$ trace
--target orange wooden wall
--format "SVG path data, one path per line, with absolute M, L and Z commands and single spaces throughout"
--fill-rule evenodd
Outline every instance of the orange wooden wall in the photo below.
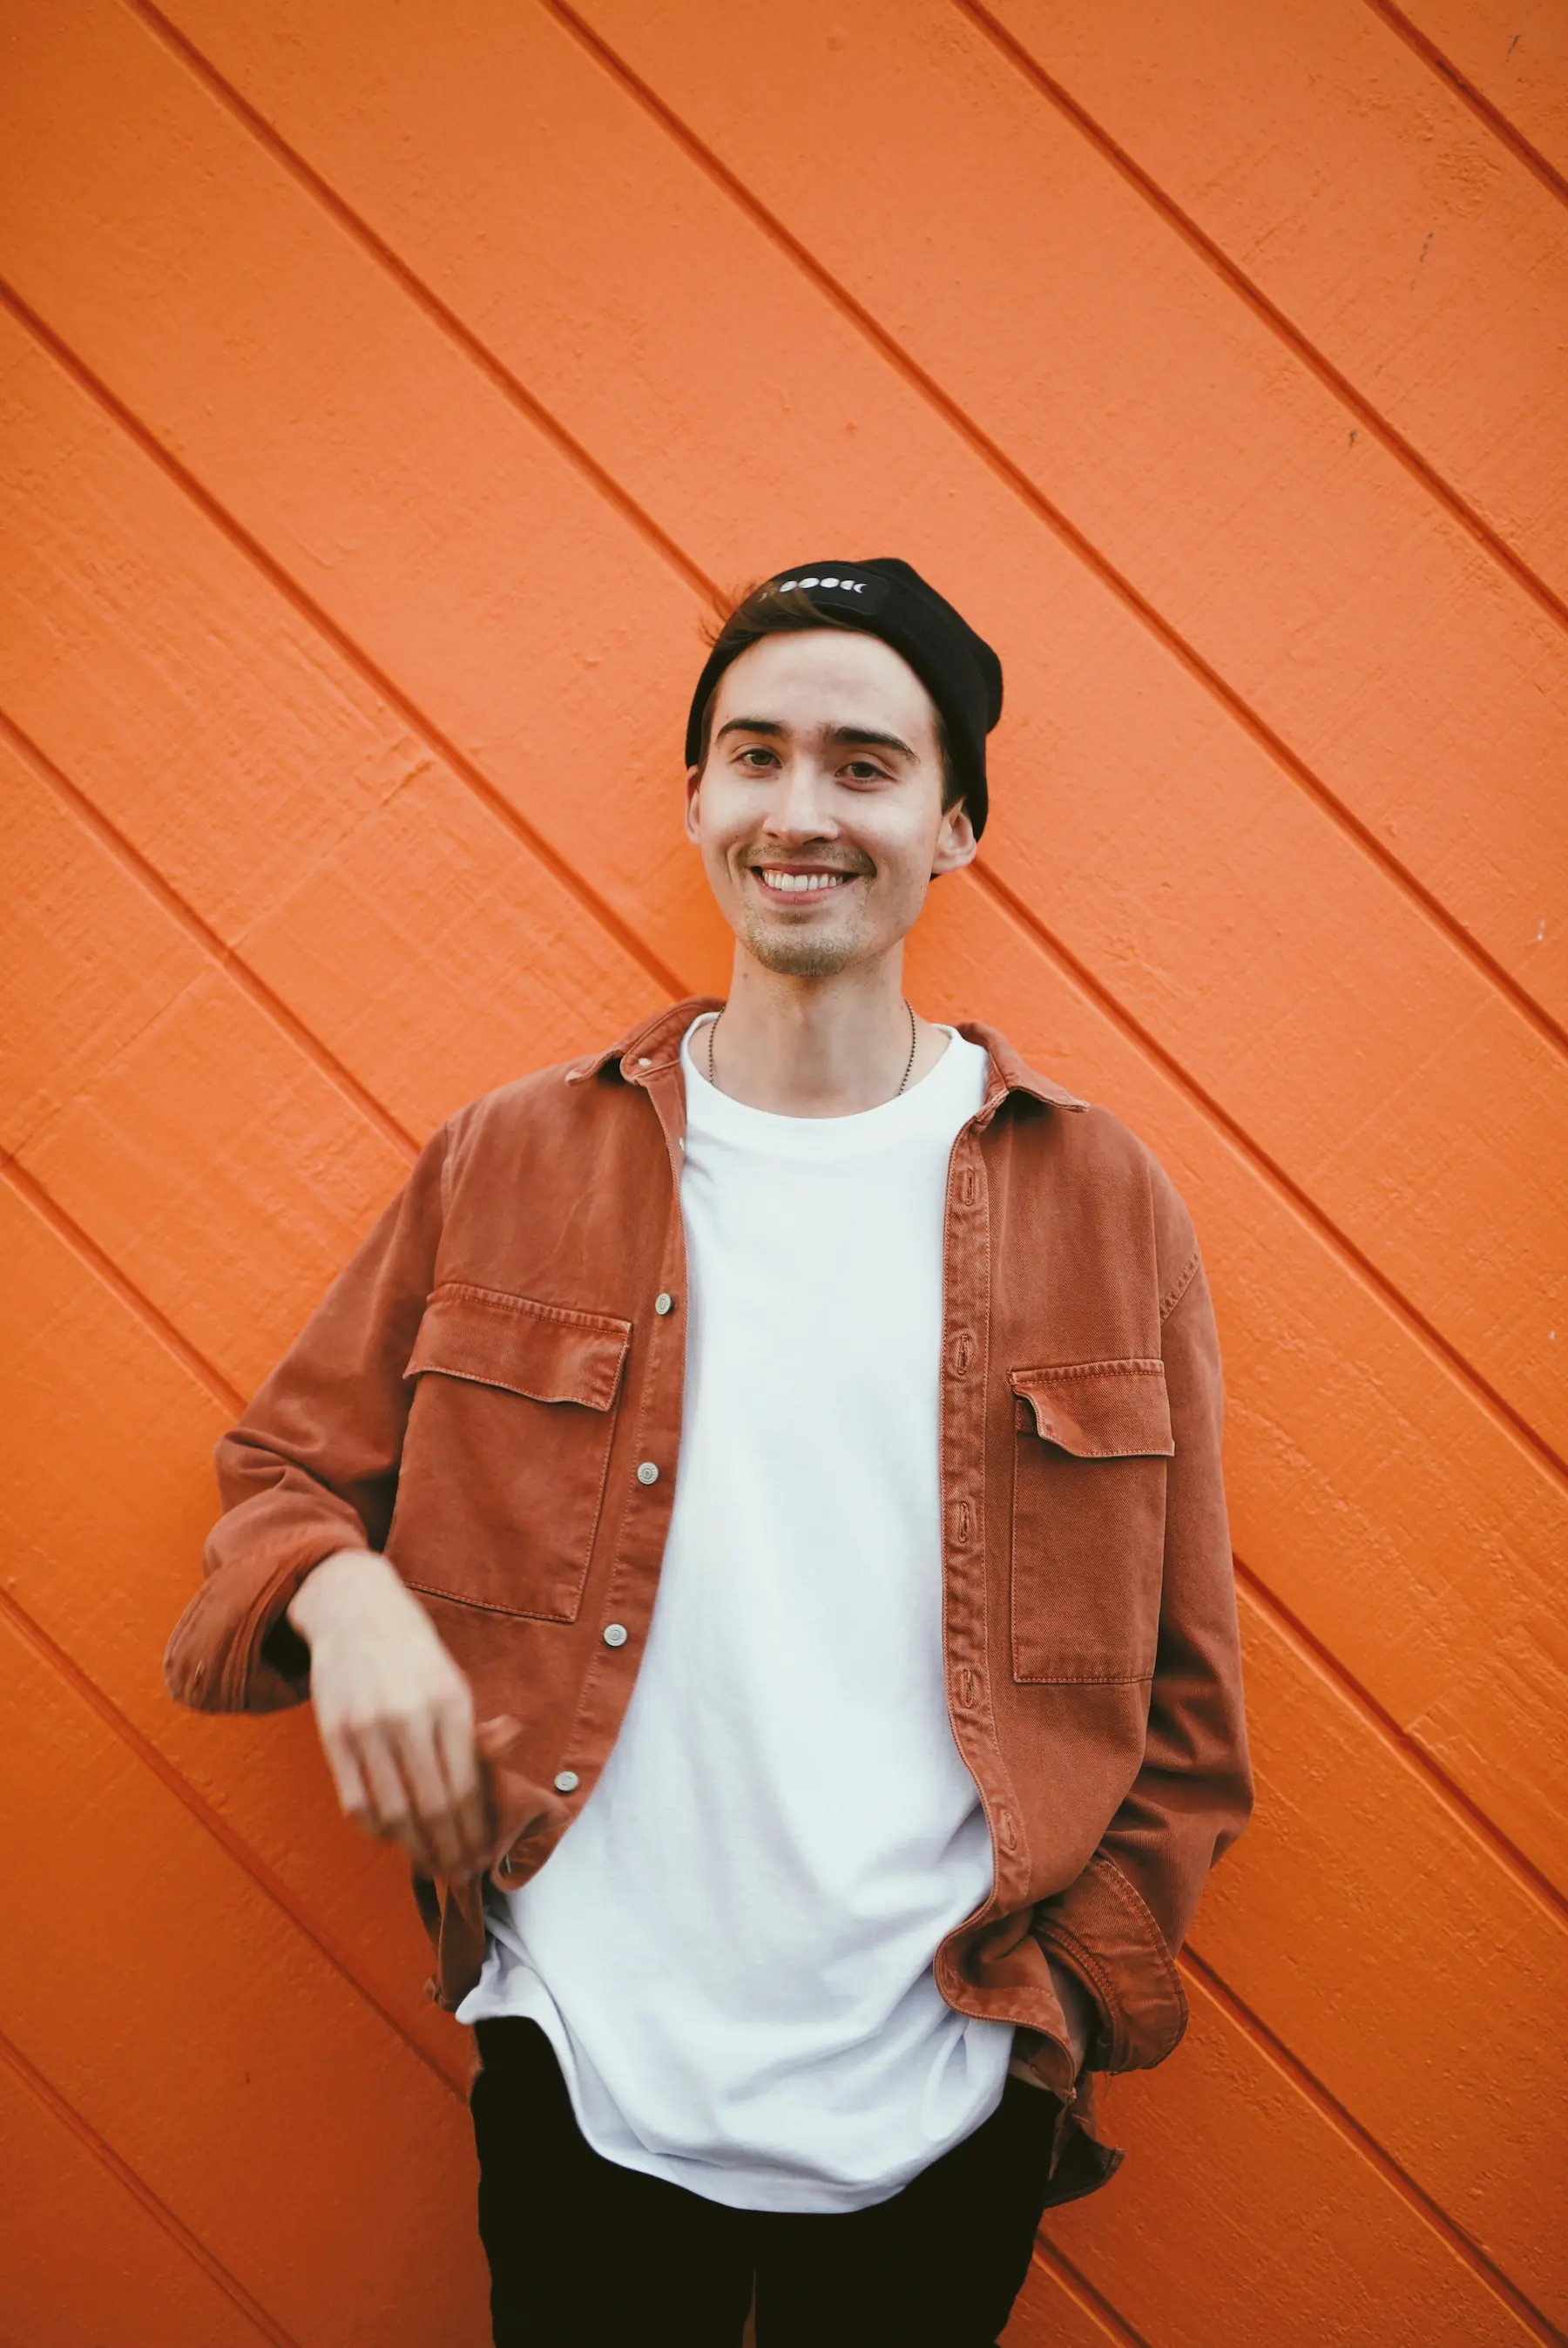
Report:
M 6 1690 L 1 2338 L 19 2348 L 474 2348 L 486 2336 L 459 2028 L 420 2000 L 425 1952 L 400 1863 L 337 1821 L 309 1719 L 195 1720 L 166 1699 L 159 1663 L 214 1506 L 209 1448 L 449 1109 L 725 972 L 725 943 L 677 826 L 680 731 L 704 597 L 803 552 L 903 553 L 928 571 L 1001 648 L 1009 682 L 982 866 L 938 891 L 912 956 L 924 1009 L 983 1014 L 1150 1138 L 1188 1196 L 1208 1251 L 1230 1376 L 1228 1460 L 1261 1799 L 1255 1826 L 1214 1881 L 1185 1962 L 1193 2026 L 1172 2064 L 1111 2094 L 1129 2162 L 1109 2191 L 1055 2219 L 1009 2341 L 1075 2348 L 1510 2348 L 1565 2336 L 1568 1430 L 1568 899 L 1563 764 L 1568 697 L 1568 13 L 1558 0 L 5 0 L 0 45 L 0 736 L 5 862 L 5 1515 L 0 1609 Z

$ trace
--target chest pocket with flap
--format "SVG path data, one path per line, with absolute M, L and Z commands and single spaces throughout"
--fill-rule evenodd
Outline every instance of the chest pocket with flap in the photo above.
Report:
M 1015 1369 L 1009 1374 L 1015 1402 L 1011 1583 L 1013 1677 L 1023 1682 L 1130 1682 L 1152 1677 L 1157 1643 L 1163 1552 L 1166 1463 L 1174 1451 L 1163 1367 L 1158 1360 L 1128 1360 Z
M 418 1381 L 405 1437 L 402 1481 L 419 1474 L 439 1493 L 439 1551 L 426 1521 L 418 1555 L 400 1561 L 412 1588 L 504 1613 L 569 1622 L 576 1619 L 600 1515 L 631 1323 L 622 1319 L 533 1301 L 509 1292 L 452 1281 L 437 1286 L 427 1303 L 404 1376 Z

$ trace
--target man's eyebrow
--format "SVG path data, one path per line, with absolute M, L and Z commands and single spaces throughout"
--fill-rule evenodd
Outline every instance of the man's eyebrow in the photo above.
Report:
M 907 743 L 895 734 L 863 727 L 840 726 L 830 730 L 827 738 L 831 744 L 840 747 L 866 746 L 881 747 L 891 750 L 911 760 L 916 759 L 917 754 Z
M 717 739 L 736 731 L 781 736 L 787 730 L 781 722 L 762 717 L 741 716 L 729 720 L 718 729 Z
M 825 738 L 831 747 L 874 747 L 885 748 L 913 761 L 917 754 L 904 739 L 892 733 L 855 726 L 841 726 L 829 729 Z M 718 729 L 717 739 L 737 731 L 782 737 L 789 729 L 779 721 L 758 716 L 740 716 L 728 721 Z

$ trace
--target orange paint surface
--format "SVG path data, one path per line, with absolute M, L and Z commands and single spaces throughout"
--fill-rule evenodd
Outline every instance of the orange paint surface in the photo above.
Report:
M 419 1996 L 426 1956 L 399 1864 L 338 1820 L 308 1719 L 210 1723 L 169 1704 L 158 1663 L 212 1510 L 210 1445 L 450 1107 L 724 974 L 727 943 L 678 830 L 680 735 L 702 602 L 804 547 L 907 553 L 1002 649 L 1009 686 L 981 868 L 936 893 L 909 959 L 922 1009 L 994 1017 L 1035 1059 L 1144 1133 L 1189 1198 L 1209 1258 L 1230 1382 L 1227 1458 L 1261 1794 L 1256 1825 L 1216 1877 L 1192 1939 L 1189 2043 L 1109 2100 L 1129 2162 L 1104 2195 L 1057 2216 L 1008 2333 L 1009 2348 L 1472 2348 L 1568 2336 L 1558 2181 L 1568 2166 L 1568 1774 L 1562 1559 L 1568 1550 L 1568 471 L 1561 432 L 1568 283 L 1563 19 L 1556 2 L 912 0 L 408 4 L 4 0 L 0 37 L 0 849 L 5 862 L 0 1221 L 14 1329 L 2 1375 L 0 1626 L 14 1725 L 0 1833 L 30 1921 L 0 1959 L 0 2134 L 25 2184 L 0 2248 L 0 2333 L 38 2348 L 202 2348 L 233 2340 L 477 2348 L 486 2334 L 459 2029 Z

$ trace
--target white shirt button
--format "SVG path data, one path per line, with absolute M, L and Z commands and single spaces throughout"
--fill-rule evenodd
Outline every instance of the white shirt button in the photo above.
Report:
M 613 1622 L 606 1626 L 603 1634 L 604 1644 L 612 1648 L 618 1648 L 623 1645 L 627 1641 L 629 1634 L 625 1626 L 618 1622 Z
M 637 1468 L 637 1479 L 645 1486 L 651 1486 L 658 1480 L 659 1471 L 657 1465 L 650 1461 L 643 1461 Z
M 661 1316 L 669 1313 L 672 1308 L 673 1299 L 670 1292 L 661 1292 L 655 1299 L 655 1312 Z
M 569 1794 L 577 1789 L 579 1780 L 578 1773 L 569 1769 L 563 1769 L 556 1774 L 553 1782 L 556 1790 L 564 1794 Z

